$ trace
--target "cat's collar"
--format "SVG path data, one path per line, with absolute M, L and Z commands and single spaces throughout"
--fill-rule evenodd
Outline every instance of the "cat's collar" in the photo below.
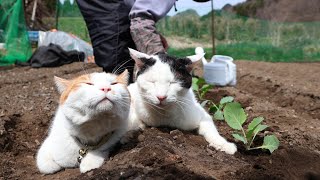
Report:
M 93 144 L 86 144 L 82 143 L 82 142 L 78 137 L 74 137 L 74 138 L 79 145 L 83 148 L 79 149 L 78 154 L 79 152 L 79 157 L 77 159 L 79 163 L 80 163 L 83 158 L 85 157 L 89 150 L 95 150 L 99 148 L 109 140 L 113 133 L 114 132 L 109 132 L 111 133 L 108 133 L 100 139 L 101 140 L 97 142 L 99 143 Z

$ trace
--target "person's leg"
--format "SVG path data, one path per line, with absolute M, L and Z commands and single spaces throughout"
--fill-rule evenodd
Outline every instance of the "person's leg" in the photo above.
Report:
M 155 23 L 167 14 L 173 6 L 176 0 L 166 0 L 162 1 L 158 0 L 136 0 L 134 3 L 129 15 L 131 20 L 130 32 L 133 39 L 138 50 L 145 53 L 150 54 L 154 54 L 160 52 L 164 52 L 166 51 L 163 40 L 160 35 L 156 30 Z
M 77 0 L 77 3 L 80 9 L 88 28 L 93 48 L 94 53 L 95 61 L 98 66 L 102 67 L 104 71 L 109 72 L 118 71 L 115 73 L 121 73 L 126 68 L 132 72 L 134 61 L 130 60 L 131 59 L 129 54 L 128 47 L 134 48 L 134 44 L 131 37 L 130 32 L 130 21 L 128 17 L 131 7 L 125 4 L 123 0 L 108 1 L 98 0 Z M 126 63 L 124 62 L 129 61 Z

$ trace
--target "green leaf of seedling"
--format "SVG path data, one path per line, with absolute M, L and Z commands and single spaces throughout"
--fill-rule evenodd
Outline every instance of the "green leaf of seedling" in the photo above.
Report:
M 249 141 L 252 137 L 253 135 L 253 130 L 248 130 L 246 133 L 246 137 Z
M 202 86 L 201 89 L 203 91 L 207 91 L 211 89 L 212 87 L 212 85 L 206 84 Z
M 264 119 L 263 117 L 257 117 L 253 119 L 248 126 L 247 132 L 246 135 L 247 139 L 251 139 L 254 131 L 256 128 Z
M 255 138 L 258 133 L 264 130 L 268 127 L 267 125 L 263 125 L 259 124 L 260 125 L 257 125 L 255 129 L 254 128 L 253 132 L 249 132 L 251 131 L 247 132 L 247 133 L 246 135 L 248 140 L 250 141 L 249 146 L 250 148 L 251 146 L 251 145 Z M 253 136 L 251 135 L 254 134 Z
M 253 119 L 248 126 L 248 130 L 253 130 L 265 119 L 262 117 L 257 117 Z
M 198 78 L 194 77 L 192 77 L 192 83 L 197 84 L 197 82 L 200 80 Z
M 220 109 L 218 109 L 214 106 L 213 105 L 209 107 L 209 111 L 210 113 L 214 113 L 219 110 Z
M 199 79 L 194 77 L 192 79 L 192 89 L 195 91 L 199 91 L 199 84 L 198 86 Z
M 253 135 L 253 131 L 255 130 L 251 130 L 246 132 L 246 137 L 248 140 L 252 139 Z
M 242 124 L 246 121 L 247 117 L 247 116 L 244 111 L 244 110 L 239 103 L 233 102 L 227 104 L 224 109 L 224 114 L 225 120 L 230 127 L 237 130 L 242 130 L 243 132 Z
M 202 86 L 202 85 L 207 83 L 205 81 L 204 78 L 198 78 L 197 84 L 199 85 L 197 86 Z
M 228 97 L 225 97 L 220 100 L 220 104 L 224 104 L 232 102 L 234 99 L 234 98 L 230 96 L 226 96 Z
M 279 142 L 279 141 L 276 136 L 272 135 L 269 135 L 264 137 L 264 141 L 262 146 L 259 148 L 268 149 L 270 152 L 271 154 L 274 150 L 278 149 L 280 143 Z
M 214 119 L 217 120 L 224 120 L 223 112 L 221 110 L 217 110 L 214 114 Z
M 247 144 L 247 142 L 245 138 L 246 137 L 241 136 L 243 135 L 237 134 L 236 133 L 231 135 L 236 139 L 241 141 L 245 144 Z
M 254 136 L 256 136 L 256 134 L 266 129 L 267 128 L 269 127 L 266 125 L 262 125 L 260 124 L 254 129 L 253 134 L 254 132 Z
M 233 136 L 233 137 L 238 140 L 243 142 L 243 144 L 247 144 L 247 142 L 246 138 L 242 136 L 239 134 L 235 134 L 237 133 L 231 135 Z
M 201 95 L 200 95 L 202 99 L 206 93 L 211 89 L 212 89 L 212 85 L 206 84 L 202 86 L 200 90 L 201 91 Z

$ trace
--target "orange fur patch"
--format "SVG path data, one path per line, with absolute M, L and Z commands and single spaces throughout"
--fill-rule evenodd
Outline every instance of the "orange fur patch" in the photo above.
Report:
M 125 89 L 129 92 L 129 91 L 128 89 L 129 73 L 127 69 L 125 71 L 116 77 L 116 81 L 121 84 L 125 85 Z M 131 94 L 129 93 L 129 97 L 131 100 Z
M 128 70 L 125 70 L 125 71 L 116 77 L 116 81 L 119 83 L 123 84 L 127 86 L 128 82 Z
M 60 104 L 63 104 L 66 100 L 71 92 L 76 91 L 79 87 L 81 82 L 82 83 L 90 82 L 90 76 L 86 74 L 87 75 L 83 75 L 71 80 L 67 82 L 67 87 L 65 91 L 61 94 L 60 100 Z
M 116 81 L 121 84 L 126 85 L 124 86 L 127 91 L 130 92 L 129 91 L 128 88 L 128 81 L 129 77 L 128 79 L 129 73 L 127 69 L 125 71 L 116 77 Z M 131 96 L 129 92 L 129 94 L 129 98 L 131 99 Z

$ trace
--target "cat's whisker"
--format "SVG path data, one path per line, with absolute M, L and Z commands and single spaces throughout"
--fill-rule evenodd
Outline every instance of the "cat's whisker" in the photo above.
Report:
M 178 102 L 186 106 L 190 104 L 191 103 L 186 102 L 182 100 L 178 100 L 175 102 Z
M 145 100 L 141 99 L 142 101 L 151 105 L 158 109 L 162 110 L 166 110 L 165 109 L 160 107 Z M 146 95 L 144 95 L 140 93 L 141 96 L 147 98 L 149 97 Z
M 146 104 L 144 105 L 146 105 L 158 113 L 163 116 L 167 116 L 165 114 L 157 110 L 166 111 L 164 109 L 157 106 L 149 102 L 142 99 L 140 100 Z
M 117 70 L 118 71 L 114 73 L 120 72 L 124 70 L 129 68 L 133 68 L 135 66 L 125 66 Z
M 193 104 L 193 102 L 189 100 L 185 99 L 181 99 L 178 101 L 186 107 L 188 107 Z
M 178 103 L 176 103 L 182 110 L 185 115 L 186 113 L 186 112 L 182 105 L 178 102 L 180 101 L 175 101 Z
M 152 103 L 142 99 L 143 102 L 149 105 L 154 107 L 155 108 L 159 108 L 157 106 Z M 164 109 L 160 108 L 158 109 L 162 110 Z
M 129 107 L 130 105 L 130 103 L 119 101 L 117 102 L 119 103 L 121 107 Z
M 186 106 L 190 105 L 188 103 L 181 100 L 177 100 L 175 101 L 177 104 L 181 104 L 185 106 Z
M 127 97 L 120 97 L 126 99 L 131 99 L 129 96 Z
M 148 107 L 149 107 L 155 111 L 156 112 L 163 116 L 167 116 L 163 113 L 162 113 L 155 108 L 156 107 L 151 104 L 147 103 L 146 105 L 148 105 Z M 151 106 L 150 107 L 150 105 L 151 105 Z
M 119 65 L 117 66 L 119 67 L 115 66 L 117 67 L 114 67 L 118 69 L 114 69 L 112 72 L 113 74 L 117 74 L 117 73 L 121 67 L 122 67 L 127 63 L 133 59 L 130 59 L 126 61 Z
M 193 101 L 189 99 L 185 98 L 181 98 L 180 100 L 185 101 L 191 103 L 193 103 Z

